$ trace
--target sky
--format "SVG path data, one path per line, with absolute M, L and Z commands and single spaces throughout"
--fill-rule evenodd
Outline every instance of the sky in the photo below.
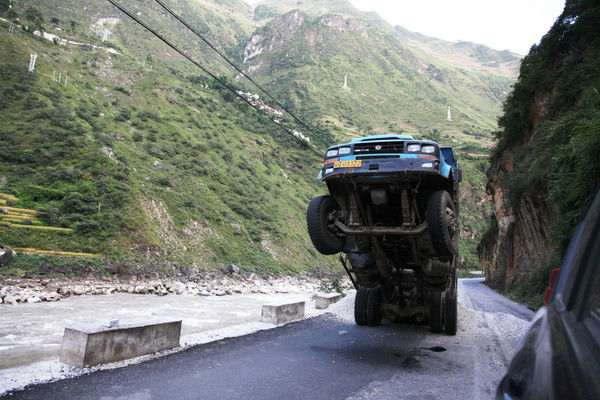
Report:
M 526 55 L 533 44 L 538 43 L 541 38 L 550 28 L 564 8 L 565 0 L 395 0 L 348 0 L 357 8 L 364 11 L 374 11 L 393 25 L 399 25 L 409 30 L 422 33 L 429 36 L 454 42 L 460 40 L 484 44 L 496 50 L 508 49 L 519 54 Z M 252 4 L 260 0 L 244 0 Z

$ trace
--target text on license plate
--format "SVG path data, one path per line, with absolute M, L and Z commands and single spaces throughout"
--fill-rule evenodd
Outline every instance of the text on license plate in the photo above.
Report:
M 362 160 L 347 160 L 343 161 L 338 161 L 334 163 L 334 168 L 349 168 L 360 167 L 362 164 Z

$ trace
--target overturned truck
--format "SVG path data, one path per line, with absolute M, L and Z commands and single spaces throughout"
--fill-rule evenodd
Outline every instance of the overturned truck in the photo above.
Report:
M 393 321 L 406 321 L 429 322 L 430 331 L 455 335 L 457 327 L 457 263 L 458 249 L 459 183 L 463 177 L 452 147 L 440 147 L 436 142 L 417 140 L 408 135 L 380 135 L 361 138 L 328 149 L 319 178 L 326 183 L 330 194 L 314 198 L 309 205 L 307 213 L 308 232 L 315 247 L 320 253 L 328 255 L 340 253 L 340 260 L 357 290 L 354 307 L 356 324 L 378 326 L 384 317 Z

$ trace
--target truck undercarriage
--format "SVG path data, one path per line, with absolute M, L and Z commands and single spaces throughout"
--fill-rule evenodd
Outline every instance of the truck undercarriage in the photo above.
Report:
M 395 322 L 411 320 L 422 323 L 428 321 L 432 331 L 456 334 L 456 292 L 458 240 L 458 179 L 447 178 L 436 172 L 404 169 L 403 171 L 374 169 L 372 161 L 367 168 L 361 162 L 362 170 L 347 168 L 336 171 L 325 179 L 330 195 L 317 197 L 311 201 L 307 215 L 309 232 L 314 245 L 322 254 L 335 254 L 341 252 L 340 261 L 356 288 L 355 317 L 357 324 L 379 325 L 383 317 Z

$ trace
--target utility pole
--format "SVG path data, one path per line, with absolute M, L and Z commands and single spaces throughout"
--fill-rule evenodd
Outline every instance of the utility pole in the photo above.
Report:
M 448 110 L 447 119 L 448 122 L 452 122 L 451 113 L 451 108 L 452 107 L 448 106 Z
M 57 71 L 53 70 L 53 73 L 52 78 L 53 82 L 56 82 L 56 76 L 55 72 Z
M 346 74 L 344 78 L 344 83 L 343 87 L 344 89 L 348 89 L 347 76 Z
M 62 75 L 61 71 L 60 73 L 59 71 L 58 83 L 61 83 Z
M 30 56 L 30 62 L 28 71 L 31 72 L 33 72 L 35 68 L 35 63 L 37 58 L 37 54 L 35 53 L 31 53 Z

